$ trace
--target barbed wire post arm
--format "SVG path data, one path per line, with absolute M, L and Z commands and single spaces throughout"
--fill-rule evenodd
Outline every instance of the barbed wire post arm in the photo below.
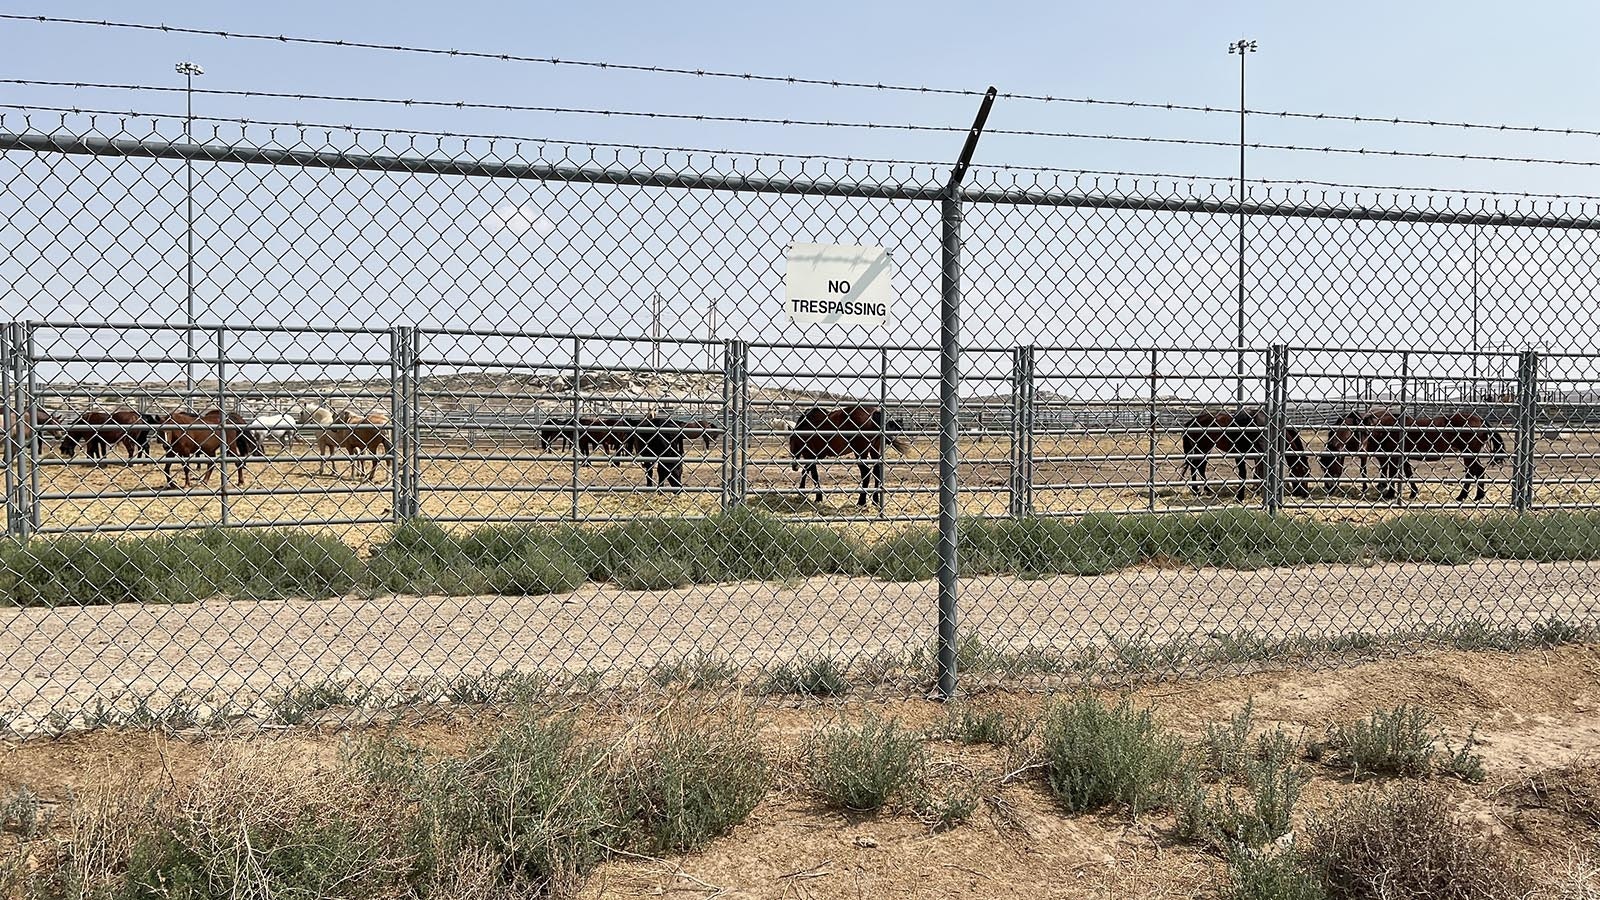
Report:
M 940 421 L 938 578 L 937 675 L 936 698 L 946 700 L 954 698 L 956 688 L 957 600 L 957 516 L 958 412 L 961 285 L 961 239 L 962 205 L 960 189 L 997 93 L 993 86 L 986 92 L 942 197 L 942 265 L 940 319 Z

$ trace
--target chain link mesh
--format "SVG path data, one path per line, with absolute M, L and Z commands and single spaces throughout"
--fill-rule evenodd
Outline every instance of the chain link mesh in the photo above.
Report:
M 190 139 L 173 123 L 6 116 L 0 123 L 6 510 L 0 645 L 8 661 L 3 714 L 20 729 L 153 706 L 290 716 L 300 707 L 491 699 L 528 680 L 626 684 L 644 680 L 820 693 L 863 684 L 924 686 L 932 672 L 936 620 L 942 172 L 906 167 L 208 124 Z M 958 665 L 971 677 L 1141 676 L 1442 640 L 1505 640 L 1593 623 L 1600 538 L 1595 332 L 1595 221 L 1582 209 L 1256 191 L 1242 220 L 1228 187 L 973 171 L 961 203 L 960 555 Z M 895 266 L 896 307 L 884 327 L 794 325 L 782 312 L 784 249 L 797 241 L 885 246 Z

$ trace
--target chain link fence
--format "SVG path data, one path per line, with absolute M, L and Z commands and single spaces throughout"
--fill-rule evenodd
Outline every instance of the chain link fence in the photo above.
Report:
M 1600 539 L 1600 352 L 1592 319 L 1599 221 L 1580 209 L 1320 196 L 1203 185 L 978 170 L 952 195 L 941 173 L 902 167 L 241 127 L 182 137 L 162 122 L 5 118 L 0 124 L 0 221 L 6 532 L 0 560 L 6 719 L 19 730 L 135 713 L 299 716 L 309 707 L 490 699 L 523 684 L 660 682 L 800 692 L 925 687 L 931 679 L 1132 677 L 1439 642 L 1497 645 L 1581 636 L 1594 623 Z M 897 300 L 885 327 L 796 325 L 783 314 L 783 253 L 798 242 L 882 245 L 894 263 Z M 956 271 L 961 304 L 959 360 L 940 346 L 941 277 Z M 939 551 L 957 532 L 940 514 L 940 487 L 955 490 L 960 567 Z M 958 448 L 952 480 L 940 485 L 940 431 Z

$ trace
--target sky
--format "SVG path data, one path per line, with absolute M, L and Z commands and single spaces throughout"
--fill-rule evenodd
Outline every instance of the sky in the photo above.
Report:
M 55 2 L 5 3 L 4 11 L 764 74 L 1233 108 L 1239 101 L 1238 37 L 1258 41 L 1247 63 L 1250 108 L 1599 129 L 1586 92 L 1600 7 L 1578 3 L 1281 3 L 697 4 L 341 3 Z M 386 327 L 397 322 L 645 333 L 653 292 L 668 294 L 673 336 L 928 342 L 936 336 L 937 212 L 928 204 L 853 204 L 822 200 L 317 173 L 285 174 L 215 168 L 199 173 L 201 318 Z M 1595 244 L 1583 235 L 1271 220 L 1252 231 L 1250 342 L 1511 350 L 1534 345 L 1591 350 Z M 6 21 L 3 78 L 180 85 L 173 63 L 189 59 L 205 67 L 196 87 L 720 115 L 967 126 L 976 98 L 752 82 Z M 1222 218 L 992 208 L 969 216 L 967 337 L 997 352 L 973 357 L 975 370 L 1005 374 L 1011 345 L 1228 346 L 1232 338 L 1234 225 Z M 8 315 L 91 317 L 104 310 L 174 316 L 181 300 L 181 171 L 170 164 L 29 163 L 0 195 L 0 243 L 25 254 L 2 264 Z M 543 139 L 938 161 L 955 157 L 962 133 L 773 126 L 195 95 L 197 115 L 513 135 Z M 889 330 L 797 328 L 775 314 L 783 244 L 795 241 L 883 244 L 896 254 L 903 310 Z M 1600 168 L 1249 150 L 1249 178 L 1600 196 Z M 977 150 L 973 179 L 1060 185 L 1055 176 L 996 174 L 984 166 L 1029 166 L 1219 178 L 1212 188 L 1143 181 L 1134 190 L 1226 193 L 1238 170 L 1237 148 L 987 134 Z M 1250 117 L 1249 141 L 1600 161 L 1599 138 Z M 1237 115 L 1000 99 L 990 129 L 1138 135 L 1231 143 L 1239 136 Z M 183 95 L 0 85 L 0 103 L 183 113 Z M 504 343 L 453 338 L 435 355 L 504 356 Z M 1059 360 L 1062 377 L 1129 367 L 1125 359 Z M 1203 357 L 1222 390 L 1228 355 Z M 1394 367 L 1346 354 L 1328 367 Z M 703 351 L 686 345 L 669 362 L 689 366 Z M 1311 198 L 1336 203 L 1351 193 L 1316 187 Z M 637 363 L 637 348 L 610 349 L 613 362 Z M 1440 376 L 1468 371 L 1459 358 L 1438 363 Z M 876 365 L 812 360 L 811 370 Z M 770 364 L 775 371 L 797 369 L 792 353 Z M 933 360 L 923 353 L 903 366 L 923 372 Z
M 1261 48 L 1248 59 L 1248 103 L 1262 109 L 1594 128 L 1590 37 L 1600 26 L 1600 7 L 1589 3 L 1363 2 L 1304 4 L 1237 2 L 902 4 L 821 1 L 804 4 L 451 2 L 217 4 L 194 2 L 40 2 L 4 3 L 5 10 L 608 61 L 973 89 L 1234 107 L 1238 101 L 1238 60 L 1226 48 L 1236 37 L 1254 38 Z M 716 80 L 249 42 L 59 25 L 5 22 L 7 77 L 175 85 L 174 62 L 190 58 L 205 67 L 201 86 L 677 112 L 967 125 L 974 112 L 973 99 Z M 943 160 L 956 154 L 961 135 L 599 119 L 567 115 L 414 109 L 201 97 L 201 114 L 500 132 L 543 137 Z M 1510 190 L 1600 194 L 1600 171 L 1567 167 L 1362 158 L 1259 150 L 1247 162 L 1255 176 Z M 1251 124 L 1250 138 L 1281 143 L 1600 159 L 1591 137 L 1486 134 L 1448 129 L 1261 119 Z M 979 162 L 1232 176 L 1238 167 L 1236 150 L 993 135 L 980 144 Z M 1002 99 L 990 120 L 993 128 L 1136 134 L 1228 141 L 1237 139 L 1236 116 L 1113 109 Z M 182 96 L 0 87 L 7 101 L 181 111 Z

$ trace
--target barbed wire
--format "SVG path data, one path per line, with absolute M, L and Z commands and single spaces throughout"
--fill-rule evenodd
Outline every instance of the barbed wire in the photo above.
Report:
M 880 165 L 948 167 L 950 160 L 924 160 L 813 153 L 796 153 L 589 140 L 484 132 L 438 130 L 218 116 L 201 114 L 190 116 L 162 112 L 0 103 L 0 110 L 55 113 L 62 116 L 77 115 L 176 121 L 186 118 L 196 121 L 242 127 L 291 128 L 300 130 L 343 131 L 355 136 L 365 133 L 403 137 L 426 137 L 439 139 L 501 141 L 515 143 L 546 144 L 716 156 L 825 161 Z M 1460 188 L 1437 186 L 1357 183 L 1298 178 L 1286 179 L 1260 177 L 1247 179 L 1249 184 L 1302 188 L 1316 187 L 1401 194 L 1456 194 L 1465 197 L 1497 197 L 1556 200 L 1600 201 L 1600 195 Z M 1237 174 L 1214 175 L 1031 165 L 974 163 L 976 170 L 1040 174 L 1091 176 L 1194 182 L 1237 183 Z
M 194 93 L 220 96 L 326 102 L 583 115 L 599 117 L 762 125 L 945 133 L 968 132 L 968 127 L 917 123 L 886 123 L 612 109 L 416 99 L 230 89 L 193 89 Z M 1576 160 L 1560 158 L 1402 150 L 1378 148 L 1303 145 L 1249 141 L 1243 145 L 1249 149 L 1362 156 L 1590 167 L 1600 167 L 1600 160 Z M 986 128 L 985 134 L 1041 138 L 1090 140 L 1236 149 L 1241 145 L 1235 141 L 1027 129 Z M 0 79 L 3 84 L 166 93 L 186 93 L 191 89 L 175 86 L 12 79 Z
M 39 15 L 0 13 L 0 20 L 88 26 L 246 40 L 432 55 L 436 56 L 551 65 L 756 82 L 980 98 L 984 90 L 730 71 L 711 69 L 586 60 L 485 51 L 424 47 L 379 42 L 242 32 L 171 25 Z M 1245 108 L 1246 115 L 1359 124 L 1380 124 L 1539 134 L 1600 137 L 1600 129 L 1448 120 L 1410 116 L 1369 116 L 1335 113 Z M 1031 92 L 1001 92 L 997 96 L 1004 99 L 1135 109 L 1238 115 L 1239 108 L 1185 103 L 1065 96 Z

